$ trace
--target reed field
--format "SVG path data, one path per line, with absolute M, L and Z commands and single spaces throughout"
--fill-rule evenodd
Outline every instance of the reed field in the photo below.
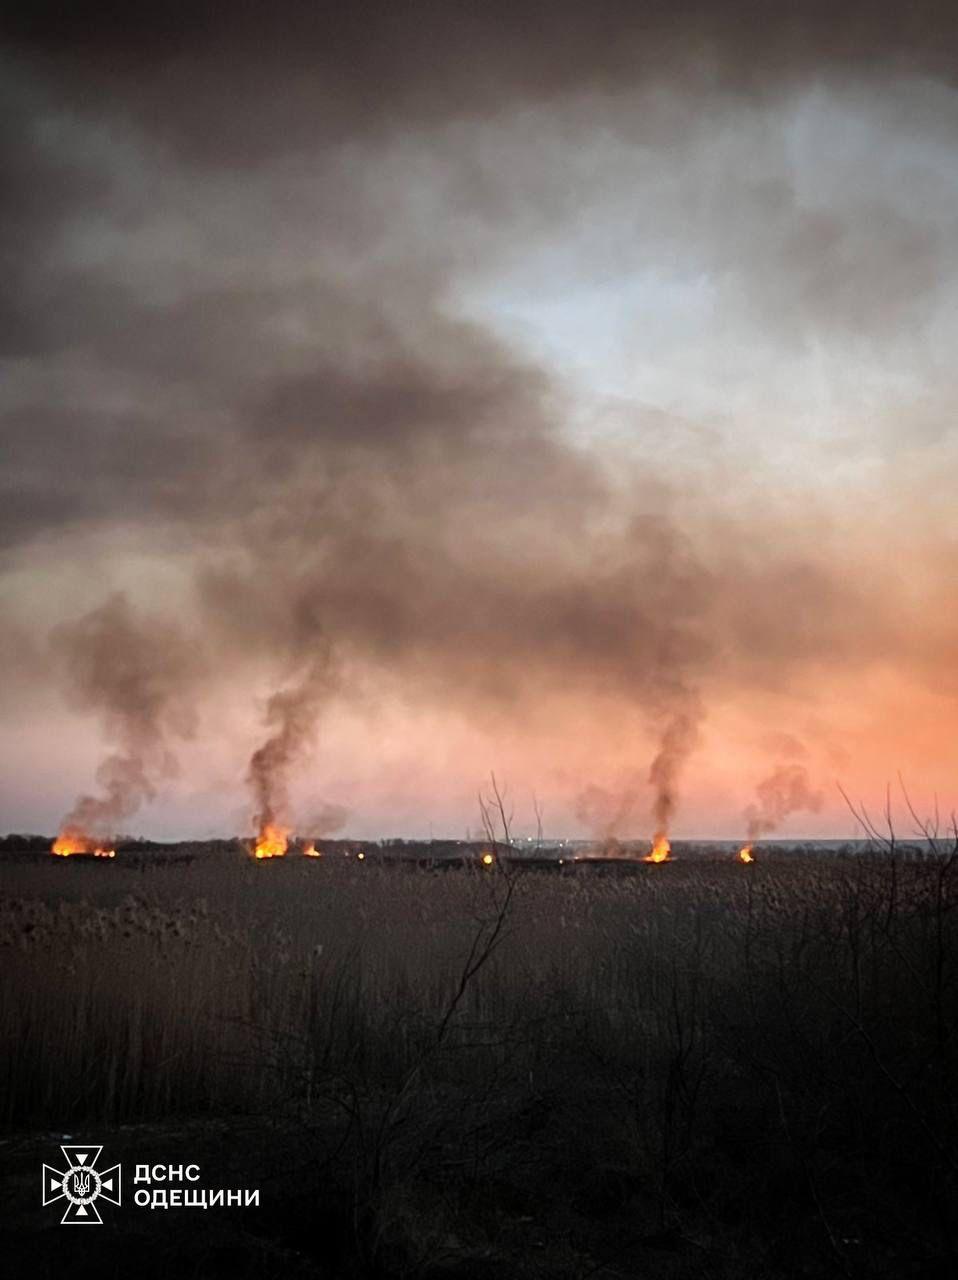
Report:
M 678 860 L 631 875 L 554 875 L 502 869 L 410 870 L 347 859 L 203 860 L 183 866 L 72 865 L 51 859 L 5 865 L 0 908 L 0 1107 L 7 1136 L 52 1131 L 106 1133 L 175 1122 L 269 1132 L 273 1151 L 296 1150 L 296 1261 L 302 1275 L 952 1276 L 956 1255 L 958 866 L 946 856 L 875 853 L 852 857 L 770 857 L 746 867 L 729 860 Z M 280 1215 L 269 1228 L 283 1242 L 292 1228 Z

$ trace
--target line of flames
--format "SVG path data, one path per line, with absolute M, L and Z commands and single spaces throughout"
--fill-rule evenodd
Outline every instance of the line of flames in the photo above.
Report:
M 320 859 L 324 856 L 322 850 L 317 849 L 314 841 L 308 841 L 302 845 L 300 852 L 302 856 L 314 859 Z M 262 844 L 262 836 L 254 847 L 254 856 L 260 858 L 267 857 L 284 856 L 288 847 L 288 835 L 285 840 L 282 853 L 256 852 L 262 847 L 270 847 Z M 364 861 L 366 856 L 364 851 L 360 850 L 355 855 L 358 861 Z M 346 851 L 344 856 L 349 857 L 350 853 Z
M 77 832 L 61 832 L 51 845 L 51 854 L 61 857 L 83 855 L 104 858 L 115 858 L 116 850 Z M 289 830 L 277 824 L 266 824 L 256 838 L 252 848 L 253 857 L 257 860 L 266 860 L 285 856 L 289 846 Z M 643 860 L 650 863 L 661 863 L 672 859 L 670 840 L 663 831 L 655 835 L 650 851 Z M 737 855 L 738 861 L 747 864 L 754 862 L 753 846 L 749 843 L 742 846 Z M 313 858 L 322 858 L 322 851 L 317 849 L 314 842 L 310 841 L 302 846 L 302 856 Z M 485 852 L 480 860 L 485 867 L 491 867 L 495 860 L 492 854 Z M 365 854 L 361 851 L 356 855 L 358 860 L 364 860 Z

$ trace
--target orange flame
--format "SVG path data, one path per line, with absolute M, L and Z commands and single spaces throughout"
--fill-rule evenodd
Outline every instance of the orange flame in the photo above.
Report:
M 115 849 L 104 846 L 76 829 L 68 827 L 62 831 L 54 841 L 51 847 L 51 853 L 56 856 L 65 857 L 76 855 L 83 855 L 107 858 L 116 858 Z
M 261 829 L 256 839 L 253 851 L 254 858 L 258 860 L 268 859 L 285 856 L 288 845 L 288 829 L 277 824 L 271 823 L 265 823 Z
M 491 867 L 495 862 L 494 855 L 490 852 L 483 852 L 481 859 L 482 864 L 487 867 Z
M 302 852 L 304 856 L 312 858 L 322 858 L 322 852 L 316 849 L 314 842 L 309 841 L 303 848 Z
M 655 834 L 651 850 L 644 860 L 653 863 L 660 863 L 671 859 L 671 846 L 666 834 L 661 831 Z
M 738 859 L 743 863 L 751 863 L 755 861 L 752 853 L 752 844 L 746 844 L 739 850 Z
M 54 841 L 50 851 L 57 856 L 66 857 L 76 854 L 87 854 L 93 851 L 90 842 L 83 838 L 62 832 Z

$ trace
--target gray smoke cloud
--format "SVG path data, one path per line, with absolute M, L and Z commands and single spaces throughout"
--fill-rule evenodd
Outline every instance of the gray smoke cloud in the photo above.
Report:
M 957 39 L 928 6 L 798 4 L 769 24 L 760 4 L 558 3 L 547 5 L 454 5 L 274 6 L 266 23 L 186 4 L 156 17 L 39 5 L 2 17 L 9 35 L 0 118 L 10 196 L 0 209 L 0 248 L 10 283 L 0 297 L 1 407 L 6 459 L 0 495 L 0 568 L 42 575 L 84 546 L 150 546 L 189 577 L 191 621 L 215 657 L 215 679 L 242 687 L 254 665 L 300 672 L 276 693 L 247 771 L 258 822 L 289 813 L 289 784 L 331 696 L 357 696 L 371 671 L 416 705 L 444 709 L 501 733 L 572 692 L 636 729 L 623 794 L 578 779 L 580 820 L 602 835 L 626 830 L 648 802 L 656 829 L 674 821 L 704 720 L 718 693 L 795 688 L 824 665 L 852 673 L 892 652 L 920 676 L 939 670 L 954 641 L 951 622 L 922 634 L 885 566 L 861 565 L 806 500 L 782 502 L 750 479 L 776 445 L 776 425 L 746 433 L 733 399 L 691 421 L 666 407 L 582 393 L 564 367 L 462 299 L 542 263 L 524 293 L 555 277 L 557 322 L 578 268 L 620 286 L 636 327 L 635 362 L 654 371 L 670 307 L 656 280 L 671 265 L 711 330 L 722 329 L 720 383 L 731 360 L 787 362 L 817 347 L 885 355 L 904 329 L 913 343 L 955 263 L 950 187 L 943 200 L 926 150 L 946 144 Z M 117 759 L 104 770 L 104 803 L 142 804 L 156 786 L 173 733 L 131 735 L 116 724 Z M 851 142 L 867 124 L 883 138 L 915 135 L 905 160 L 925 176 L 924 199 L 902 203 L 890 149 L 872 149 L 853 191 L 846 182 Z M 802 162 L 809 113 L 825 91 L 837 93 L 851 121 L 824 155 Z M 158 631 L 147 650 L 169 708 L 196 683 Z M 919 367 L 921 386 L 938 388 L 919 436 L 953 417 L 953 388 Z M 0 644 L 34 683 L 44 679 L 9 622 L 0 619 Z M 921 559 L 932 601 L 954 568 L 945 545 Z M 686 382 L 696 383 L 700 330 L 672 334 Z M 943 466 L 920 476 L 923 511 L 950 500 Z M 312 655 L 328 646 L 342 672 L 333 689 Z M 110 705 L 104 692 L 82 704 L 94 715 Z M 590 433 L 613 418 L 617 429 L 596 443 Z
M 317 809 L 311 811 L 306 819 L 299 824 L 304 835 L 317 839 L 335 834 L 344 828 L 350 816 L 350 810 L 343 805 L 331 802 L 325 802 Z
M 186 696 L 202 672 L 196 650 L 169 620 L 138 614 L 125 596 L 117 595 L 86 615 L 57 629 L 51 639 L 52 652 L 74 706 L 97 716 L 115 748 L 95 771 L 100 792 L 81 795 L 61 824 L 61 834 L 82 838 L 109 839 L 148 802 L 154 799 L 160 786 L 177 775 L 177 761 L 171 745 L 194 734 L 197 718 Z
M 691 711 L 678 711 L 669 721 L 663 733 L 660 748 L 650 767 L 649 780 L 654 789 L 653 816 L 656 836 L 668 835 L 679 800 L 679 783 L 686 764 L 698 740 L 700 712 L 697 706 Z
M 628 833 L 628 828 L 638 808 L 643 792 L 640 778 L 635 776 L 615 790 L 589 783 L 576 798 L 574 812 L 577 819 L 603 846 L 610 847 L 623 835 Z
M 756 786 L 758 802 L 748 805 L 744 814 L 749 840 L 756 839 L 777 830 L 791 814 L 802 811 L 815 813 L 821 809 L 824 801 L 823 793 L 812 786 L 807 769 L 800 764 L 782 764 Z
M 288 787 L 290 773 L 312 741 L 322 705 L 329 693 L 331 681 L 328 654 L 320 653 L 312 658 L 306 669 L 293 684 L 274 693 L 268 700 L 264 722 L 274 731 L 254 752 L 250 760 L 247 777 L 255 802 L 254 825 L 258 833 L 263 833 L 267 827 L 286 826 L 291 816 Z

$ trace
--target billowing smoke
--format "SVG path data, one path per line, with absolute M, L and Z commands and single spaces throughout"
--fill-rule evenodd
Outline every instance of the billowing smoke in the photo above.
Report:
M 320 838 L 332 835 L 342 830 L 350 815 L 350 810 L 342 805 L 328 802 L 322 804 L 318 809 L 310 814 L 307 819 L 300 824 L 303 833 L 314 838 Z
M 759 803 L 749 805 L 744 812 L 750 841 L 777 830 L 785 819 L 792 814 L 800 811 L 819 812 L 823 804 L 823 793 L 812 788 L 806 767 L 793 763 L 780 766 L 755 787 Z
M 69 699 L 80 709 L 97 713 L 114 748 L 95 771 L 99 793 L 81 795 L 61 824 L 61 834 L 81 842 L 109 839 L 116 835 L 120 824 L 135 815 L 144 804 L 154 799 L 160 784 L 176 775 L 177 765 L 170 741 L 191 736 L 195 727 L 195 716 L 189 694 L 201 670 L 195 649 L 169 620 L 137 615 L 127 597 L 119 593 L 82 618 L 56 629 L 51 638 L 51 649 L 65 681 Z
M 325 671 L 280 684 L 248 772 L 259 822 L 290 814 L 288 789 L 328 692 L 403 718 L 410 759 L 427 738 L 509 743 L 533 772 L 571 763 L 547 803 L 557 813 L 596 769 L 642 773 L 619 794 L 585 787 L 577 812 L 592 832 L 613 839 L 650 803 L 656 829 L 673 825 L 702 713 L 756 716 L 777 692 L 825 705 L 871 662 L 940 693 L 955 644 L 955 622 L 933 606 L 954 576 L 946 423 L 955 417 L 955 383 L 940 360 L 954 308 L 953 146 L 940 125 L 954 90 L 955 38 L 899 7 L 803 5 L 782 24 L 740 20 L 760 6 L 740 0 L 697 6 L 556 0 L 541 23 L 515 23 L 505 5 L 432 5 L 427 23 L 386 4 L 310 7 L 306 24 L 284 0 L 269 28 L 225 14 L 186 39 L 133 13 L 83 30 L 40 22 L 13 35 L 17 70 L 0 87 L 10 193 L 0 211 L 11 279 L 0 300 L 0 332 L 12 373 L 0 389 L 5 459 L 0 520 L 1 578 L 28 606 L 0 619 L 0 649 L 42 696 L 44 674 L 10 624 L 65 609 L 62 582 L 175 582 L 217 660 L 207 693 L 238 705 L 267 661 L 308 673 L 320 634 L 333 645 L 345 677 L 330 691 Z M 115 747 L 79 817 L 110 828 L 148 800 L 163 777 L 171 727 L 147 733 L 108 710 Z M 836 389 L 828 431 L 808 433 L 820 385 Z M 891 519 L 902 547 L 900 576 L 875 552 Z M 164 721 L 168 648 L 155 644 L 156 677 Z M 400 788 L 384 787 L 390 810 L 419 784 L 414 766 Z M 921 201 L 909 198 L 916 157 L 930 165 Z M 898 388 L 882 413 L 871 413 L 876 387 Z M 823 486 L 836 447 L 849 465 Z M 114 704 L 101 690 L 82 704 L 99 713 Z M 450 750 L 449 773 L 478 766 Z M 863 496 L 859 462 L 879 487 Z
M 681 773 L 698 739 L 698 726 L 700 713 L 696 702 L 695 709 L 680 711 L 670 719 L 663 733 L 659 750 L 650 767 L 649 782 L 654 788 L 653 814 L 656 838 L 668 834 L 678 799 L 678 787 Z
M 685 706 L 680 710 L 674 710 L 661 733 L 659 748 L 651 763 L 646 781 L 653 789 L 652 815 L 655 841 L 668 835 L 678 802 L 681 774 L 697 743 L 702 712 L 698 698 L 678 691 L 674 696 L 674 703 Z M 643 780 L 637 775 L 630 775 L 614 790 L 591 783 L 581 791 L 575 801 L 575 816 L 596 838 L 608 854 L 616 851 L 618 839 L 626 830 L 635 814 L 644 790 Z
M 274 731 L 251 757 L 247 778 L 252 789 L 256 809 L 253 821 L 260 836 L 270 829 L 285 829 L 290 814 L 289 783 L 291 770 L 299 761 L 312 740 L 320 710 L 332 686 L 328 653 L 324 650 L 312 658 L 306 670 L 294 684 L 273 694 L 268 702 L 264 721 Z

